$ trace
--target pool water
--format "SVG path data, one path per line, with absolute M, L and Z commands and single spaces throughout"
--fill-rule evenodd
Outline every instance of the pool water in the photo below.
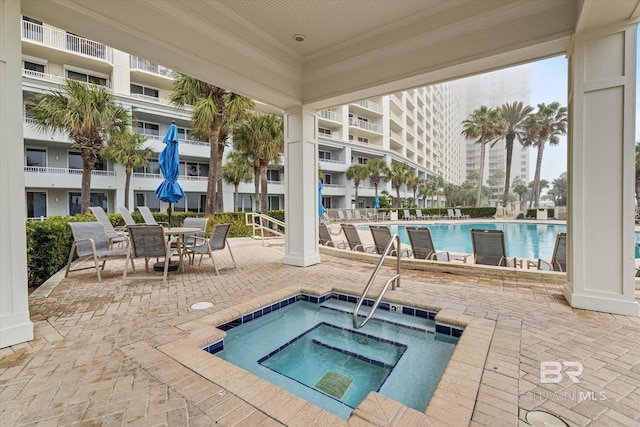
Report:
M 345 419 L 370 391 L 376 391 L 419 411 L 424 410 L 455 347 L 458 338 L 436 333 L 435 321 L 381 310 L 377 311 L 372 320 L 359 330 L 353 330 L 351 313 L 355 304 L 331 299 L 321 304 L 299 301 L 227 331 L 223 350 L 214 354 Z M 363 307 L 362 312 L 366 313 L 368 307 Z
M 435 247 L 439 251 L 445 251 L 469 254 L 473 253 L 470 229 L 504 230 L 505 239 L 508 256 L 520 258 L 535 259 L 552 259 L 557 233 L 566 232 L 566 225 L 552 224 L 520 223 L 464 223 L 417 225 L 409 225 L 419 227 L 428 227 L 431 231 Z M 392 234 L 399 234 L 402 243 L 411 245 L 404 225 L 388 225 Z M 367 225 L 358 227 L 359 231 L 369 232 Z

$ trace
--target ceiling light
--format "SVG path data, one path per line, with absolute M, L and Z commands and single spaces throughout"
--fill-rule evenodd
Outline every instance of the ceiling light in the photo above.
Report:
M 293 39 L 298 42 L 302 42 L 306 40 L 306 36 L 302 34 L 295 34 L 294 36 L 293 34 Z

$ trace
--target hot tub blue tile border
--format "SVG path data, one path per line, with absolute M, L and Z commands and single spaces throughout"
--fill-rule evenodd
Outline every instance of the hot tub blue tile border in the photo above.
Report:
M 331 292 L 318 296 L 304 294 L 304 293 L 289 297 L 251 312 L 218 326 L 222 330 L 227 331 L 235 327 L 259 318 L 266 314 L 273 312 L 279 309 L 301 300 L 317 304 L 321 304 L 330 299 L 335 299 L 356 304 L 358 298 L 352 295 L 345 294 L 338 292 Z M 436 312 L 416 308 L 408 306 L 402 306 L 402 314 L 430 320 L 435 320 Z M 464 329 L 436 322 L 436 333 L 442 334 L 458 338 L 462 335 Z M 204 350 L 213 354 L 223 350 L 223 341 L 221 340 L 202 348 Z M 381 302 L 378 308 L 389 312 L 391 308 L 391 303 Z M 369 299 L 365 299 L 363 305 L 372 306 L 376 301 Z

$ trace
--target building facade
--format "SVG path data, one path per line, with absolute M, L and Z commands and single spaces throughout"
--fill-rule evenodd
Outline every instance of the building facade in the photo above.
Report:
M 56 90 L 68 78 L 109 88 L 117 103 L 127 107 L 135 121 L 134 130 L 144 135 L 154 154 L 146 167 L 135 169 L 131 179 L 129 199 L 133 208 L 143 204 L 158 212 L 168 207 L 156 197 L 154 191 L 163 179 L 157 158 L 164 145 L 160 142 L 172 121 L 176 121 L 179 131 L 180 169 L 179 182 L 187 196 L 174 205 L 174 211 L 204 212 L 210 150 L 208 141 L 199 141 L 190 135 L 190 108 L 178 109 L 168 102 L 175 72 L 165 67 L 24 16 L 22 20 L 22 87 L 25 104 L 36 95 Z M 464 170 L 459 167 L 459 159 L 464 157 L 464 139 L 460 136 L 461 108 L 459 97 L 452 82 L 360 101 L 318 112 L 318 154 L 319 168 L 324 180 L 323 201 L 326 208 L 374 207 L 374 186 L 367 180 L 359 185 L 357 202 L 354 183 L 345 177 L 350 165 L 378 158 L 390 165 L 394 162 L 407 163 L 421 179 L 440 175 L 445 181 L 460 184 L 464 179 Z M 72 149 L 70 139 L 64 134 L 43 132 L 36 128 L 25 106 L 24 117 L 24 167 L 28 219 L 80 214 L 80 194 L 82 167 L 80 153 Z M 112 214 L 125 200 L 125 170 L 120 164 L 99 160 L 95 165 L 91 180 L 91 205 L 102 207 Z M 268 171 L 269 209 L 284 209 L 284 167 L 273 165 Z M 238 211 L 253 211 L 254 183 L 242 183 L 239 188 Z M 224 210 L 233 210 L 233 185 L 224 185 Z M 378 190 L 396 194 L 390 183 L 383 183 Z M 418 206 L 432 206 L 437 201 L 417 199 Z M 401 197 L 413 197 L 413 189 L 401 188 Z

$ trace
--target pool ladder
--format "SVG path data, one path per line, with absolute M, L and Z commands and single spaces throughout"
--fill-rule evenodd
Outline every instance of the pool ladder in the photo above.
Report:
M 400 271 L 401 245 L 399 234 L 394 234 L 387 244 L 374 271 L 357 303 L 353 313 L 353 327 L 356 329 L 362 328 L 370 319 L 378 307 L 382 299 L 390 284 L 392 284 L 392 290 L 395 290 L 396 286 L 400 288 L 400 280 L 401 276 Z M 396 273 L 387 280 L 381 292 L 375 301 L 369 312 L 361 323 L 358 323 L 358 313 L 364 301 L 365 297 L 377 276 L 382 265 L 386 257 L 394 248 L 394 241 L 397 241 L 396 254 L 397 262 Z

